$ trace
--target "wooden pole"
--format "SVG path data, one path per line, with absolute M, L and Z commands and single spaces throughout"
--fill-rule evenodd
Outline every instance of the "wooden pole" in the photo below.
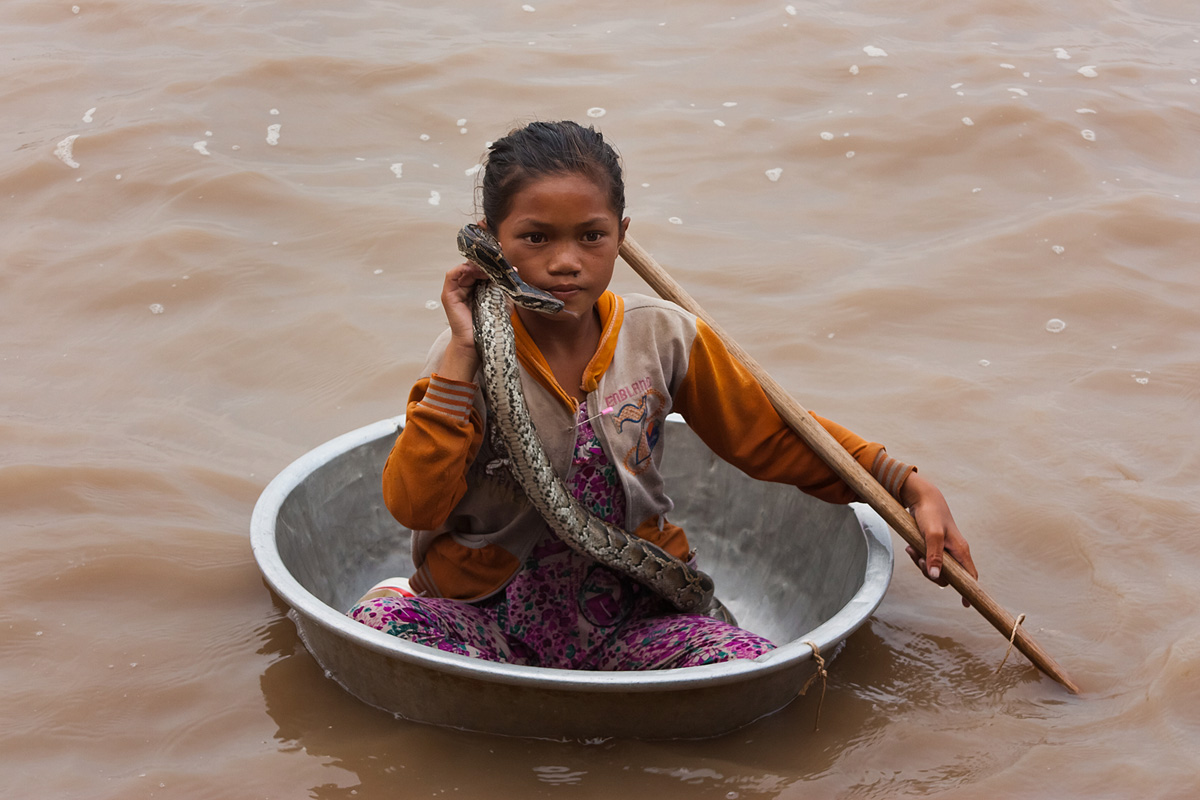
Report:
M 626 234 L 619 254 L 662 298 L 672 301 L 699 317 L 715 332 L 729 350 L 755 377 L 782 418 L 824 461 L 910 545 L 923 555 L 925 551 L 924 538 L 911 515 L 827 431 L 709 316 L 689 294 L 642 248 Z M 1016 619 L 990 597 L 958 562 L 946 552 L 942 569 L 950 584 L 1007 639 L 1014 635 L 1013 644 L 1047 675 L 1076 695 L 1080 689 L 1059 665 L 1040 647 L 1023 627 L 1017 625 Z

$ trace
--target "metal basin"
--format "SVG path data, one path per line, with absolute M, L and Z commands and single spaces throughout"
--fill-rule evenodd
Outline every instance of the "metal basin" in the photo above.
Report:
M 664 472 L 677 507 L 670 519 L 684 527 L 719 595 L 743 626 L 773 640 L 780 648 L 756 660 L 650 672 L 595 672 L 511 666 L 445 653 L 390 636 L 344 617 L 344 612 L 372 584 L 387 577 L 412 575 L 408 533 L 383 507 L 380 488 L 382 467 L 404 418 L 384 420 L 340 436 L 297 459 L 268 485 L 256 504 L 251 525 L 252 551 L 269 586 L 286 601 L 303 642 L 328 675 L 360 700 L 410 720 L 511 735 L 553 738 L 704 738 L 732 731 L 791 703 L 814 669 L 809 640 L 826 656 L 865 621 L 883 599 L 891 577 L 893 556 L 887 525 L 867 505 L 830 505 L 787 486 L 754 481 L 713 455 L 677 416 L 667 420 Z

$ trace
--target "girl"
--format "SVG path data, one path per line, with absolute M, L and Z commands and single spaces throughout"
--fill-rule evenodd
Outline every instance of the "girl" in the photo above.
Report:
M 762 391 L 704 323 L 671 303 L 636 295 L 620 298 L 607 289 L 629 220 L 624 214 L 624 183 L 617 155 L 599 133 L 571 122 L 534 122 L 491 144 L 481 185 L 483 221 L 525 281 L 562 299 L 565 311 L 549 316 L 517 307 L 512 317 L 527 403 L 549 458 L 576 497 L 600 517 L 654 543 L 685 561 L 691 557 L 685 533 L 665 516 L 672 506 L 659 475 L 660 427 L 669 411 L 680 412 L 712 450 L 757 479 L 790 483 L 829 502 L 856 500 L 850 489 L 783 423 Z M 567 548 L 531 508 L 488 442 L 488 412 L 481 397 L 471 312 L 474 284 L 485 276 L 467 262 L 447 271 L 441 298 L 450 327 L 432 347 L 424 375 L 410 392 L 406 423 L 383 470 L 384 500 L 396 519 L 413 530 L 414 596 L 391 590 L 369 592 L 348 615 L 379 630 L 439 649 L 505 663 L 573 669 L 648 669 L 682 667 L 763 655 L 775 646 L 756 634 L 704 616 L 679 614 L 647 588 Z M 969 551 L 939 490 L 909 467 L 836 423 L 817 417 L 823 426 L 913 513 L 928 542 L 926 561 L 909 552 L 929 577 L 938 582 L 944 546 L 975 576 Z

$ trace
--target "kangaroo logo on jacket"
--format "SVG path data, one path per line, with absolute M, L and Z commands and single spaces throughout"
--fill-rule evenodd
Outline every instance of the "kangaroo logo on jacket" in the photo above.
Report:
M 650 466 L 652 454 L 658 442 L 666 414 L 667 400 L 664 395 L 653 389 L 647 389 L 641 396 L 623 404 L 612 416 L 619 434 L 625 434 L 626 425 L 638 425 L 638 432 L 635 444 L 627 453 L 624 459 L 624 466 L 632 475 L 639 475 Z

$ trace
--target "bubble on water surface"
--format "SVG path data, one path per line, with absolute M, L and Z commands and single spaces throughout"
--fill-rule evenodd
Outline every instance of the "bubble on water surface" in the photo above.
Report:
M 429 141 L 431 137 L 427 134 L 421 134 L 418 138 L 422 141 Z
M 735 101 L 728 101 L 723 103 L 723 106 L 729 108 L 735 107 L 739 104 Z
M 972 126 L 976 123 L 969 117 L 962 117 L 962 123 L 967 126 Z
M 199 153 L 206 156 L 211 155 L 207 148 L 207 140 L 202 140 L 194 143 L 193 148 Z
M 279 109 L 275 108 L 273 108 L 269 110 L 269 114 L 272 115 L 279 115 L 280 113 Z
M 835 135 L 831 132 L 825 131 L 820 134 L 820 138 L 826 141 L 830 141 L 834 139 Z
M 76 15 L 80 13 L 81 9 L 79 5 L 73 5 L 72 8 L 72 13 Z
M 1061 333 L 1067 326 L 1063 320 L 1057 318 L 1053 318 L 1046 323 L 1045 328 L 1048 332 L 1055 333 Z
M 846 152 L 845 157 L 848 159 L 855 157 L 856 154 L 855 151 L 850 151 Z
M 982 367 L 986 367 L 990 366 L 990 361 L 986 359 L 982 359 L 977 363 Z
M 872 58 L 887 57 L 888 53 L 880 47 L 869 45 L 863 48 L 863 52 Z
M 1087 65 L 1078 69 L 1077 72 L 1082 75 L 1089 78 L 1093 78 L 1098 76 L 1098 71 L 1094 65 Z
M 1051 248 L 1054 253 L 1060 255 L 1065 252 L 1065 247 L 1059 245 L 1055 245 L 1051 247 Z
M 75 169 L 79 168 L 80 164 L 73 159 L 73 147 L 75 140 L 80 136 L 76 134 L 67 137 L 59 142 L 53 154 L 70 168 Z
M 1085 140 L 1090 141 L 1096 141 L 1096 136 L 1095 132 L 1089 129 L 1085 129 L 1081 131 L 1081 135 Z
M 797 16 L 797 9 L 792 5 L 787 5 L 784 9 L 786 13 L 792 16 Z
M 528 4 L 522 5 L 522 10 L 529 12 L 536 12 L 536 8 L 533 6 Z
M 271 146 L 276 146 L 279 141 L 281 126 L 280 124 L 273 124 L 268 126 L 266 140 L 267 144 Z
M 165 309 L 163 305 L 158 303 L 154 303 L 149 305 L 149 309 L 151 313 L 156 315 L 164 313 Z
M 1076 109 L 1076 113 L 1081 114 L 1096 114 L 1097 112 L 1093 109 L 1087 108 L 1086 107 L 1082 108 Z
M 476 174 L 482 170 L 482 164 L 477 164 L 464 170 L 465 175 L 472 176 Z
M 402 178 L 402 174 L 403 162 L 396 162 L 398 163 L 393 163 L 390 167 L 391 172 L 395 175 L 396 178 Z
M 378 275 L 383 274 L 383 269 L 375 269 L 373 274 Z
M 605 108 L 600 107 L 592 107 L 587 110 L 586 113 L 588 117 L 596 118 L 603 117 L 607 113 Z
M 777 182 L 780 178 L 782 173 L 782 168 L 772 168 L 765 171 L 765 175 L 773 182 Z
M 853 75 L 859 75 L 860 69 L 856 63 L 849 68 L 849 72 Z
M 431 190 L 430 195 L 428 199 L 428 203 L 433 206 L 436 206 L 440 204 L 441 197 L 440 192 L 435 190 Z
M 678 217 L 670 217 L 668 220 L 670 223 L 679 225 L 683 224 L 683 220 Z
M 1008 91 L 1021 96 L 1028 96 L 1028 92 L 1023 89 L 1015 87 L 1009 87 Z
M 434 310 L 438 309 L 440 305 L 437 300 L 430 299 L 424 303 L 424 307 L 428 310 Z
M 1057 59 L 1064 60 L 1070 60 L 1071 56 L 1069 52 L 1064 48 L 1058 47 L 1054 48 L 1054 52 Z
M 1137 383 L 1141 385 L 1145 385 L 1149 383 L 1149 378 L 1145 376 L 1140 376 L 1135 374 L 1131 375 Z
M 719 119 L 714 119 L 713 121 L 716 126 L 721 127 L 725 127 L 726 123 L 723 121 Z
M 96 107 L 92 107 L 86 112 L 82 118 L 82 122 L 88 123 L 92 122 L 94 118 L 93 116 L 97 109 Z

